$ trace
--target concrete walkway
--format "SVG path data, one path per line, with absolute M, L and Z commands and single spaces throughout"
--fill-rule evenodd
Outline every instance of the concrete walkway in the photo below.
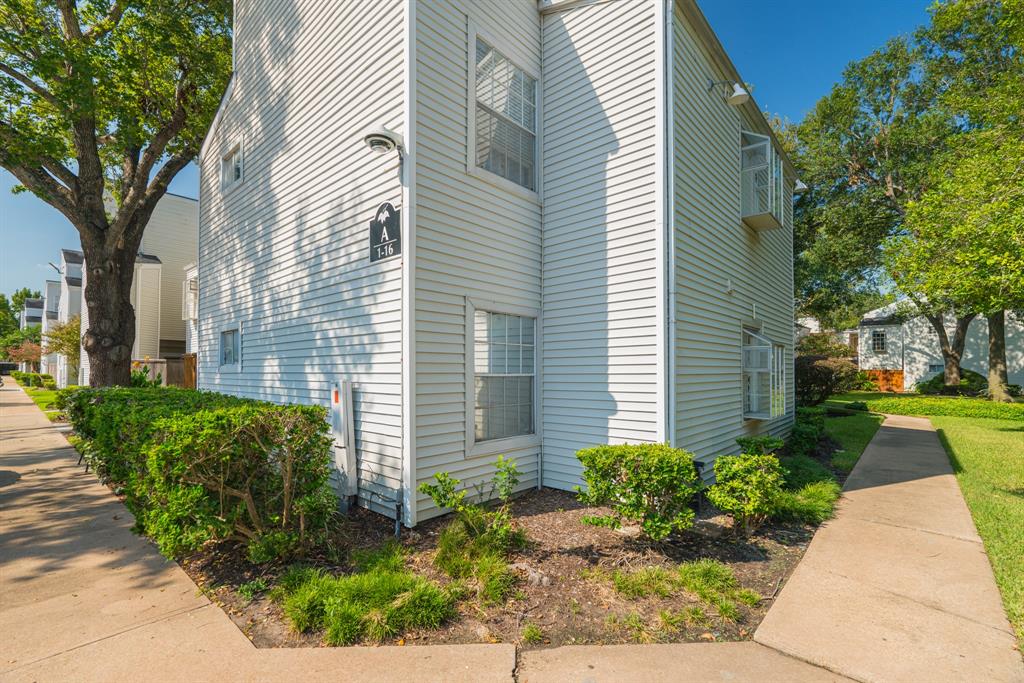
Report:
M 78 456 L 21 390 L 10 381 L 0 392 L 0 681 L 338 681 L 647 681 L 759 681 L 930 680 L 1024 680 L 988 565 L 942 451 L 922 454 L 902 436 L 904 426 L 888 421 L 851 478 L 841 516 L 817 534 L 805 558 L 755 636 L 759 642 L 554 648 L 516 655 L 513 645 L 292 649 L 256 649 L 217 606 L 210 603 L 176 564 L 164 560 L 149 542 L 131 533 L 132 516 L 94 477 L 75 465 Z M 911 443 L 923 435 L 937 446 L 933 433 L 913 431 Z M 910 473 L 901 464 L 906 458 L 918 463 Z M 946 473 L 932 473 L 945 462 Z
M 986 556 L 946 455 L 928 419 L 888 416 L 847 481 L 837 517 L 817 532 L 805 555 L 755 634 L 755 641 L 859 681 L 955 681 L 1024 682 L 1024 667 Z

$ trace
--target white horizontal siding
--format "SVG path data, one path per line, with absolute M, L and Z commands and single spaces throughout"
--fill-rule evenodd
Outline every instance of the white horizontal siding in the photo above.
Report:
M 186 266 L 196 261 L 198 246 L 198 204 L 195 199 L 167 194 L 158 202 L 144 233 L 140 249 L 142 253 L 156 256 L 162 264 L 160 295 L 160 340 L 186 341 L 186 331 L 181 309 L 181 294 Z
M 136 264 L 131 291 L 131 300 L 135 311 L 136 327 L 136 335 L 132 353 L 132 359 L 159 359 L 161 332 L 161 310 L 162 298 L 161 291 L 163 266 L 156 264 Z
M 403 1 L 377 1 L 267 3 L 237 2 L 235 87 L 209 140 L 201 168 L 199 274 L 198 375 L 200 387 L 279 402 L 328 405 L 331 382 L 338 377 L 353 380 L 360 502 L 391 515 L 401 482 L 401 258 L 369 264 L 368 225 L 380 202 L 402 203 L 397 154 L 373 155 L 361 141 L 366 130 L 378 124 L 397 130 L 403 129 Z M 236 321 L 242 324 L 242 371 L 221 371 L 218 363 L 220 329 Z M 225 193 L 220 188 L 220 157 L 238 142 L 243 146 L 244 181 Z
M 430 479 L 435 472 L 445 471 L 469 484 L 491 479 L 495 455 L 467 457 L 466 430 L 466 299 L 540 309 L 540 205 L 467 172 L 468 83 L 468 50 L 475 50 L 474 37 L 467 35 L 470 19 L 507 57 L 534 74 L 540 73 L 539 15 L 534 0 L 481 0 L 465 4 L 449 0 L 420 0 L 416 5 L 417 111 L 417 182 L 415 315 L 416 319 L 416 425 L 416 484 Z M 539 447 L 503 452 L 517 462 L 524 487 L 536 485 Z M 419 521 L 439 513 L 428 498 L 416 492 Z
M 741 369 L 741 330 L 744 323 L 760 320 L 768 337 L 786 346 L 787 363 L 791 368 L 793 332 L 792 245 L 792 214 L 788 201 L 784 228 L 758 233 L 741 223 L 739 154 L 741 114 L 716 91 L 708 92 L 707 78 L 722 79 L 678 6 L 673 21 L 673 76 L 675 280 L 676 444 L 706 459 L 736 451 L 735 438 L 760 431 L 785 432 L 792 415 L 766 423 L 742 420 Z M 793 406 L 792 377 L 790 373 L 787 399 L 790 412 Z
M 576 450 L 598 444 L 657 440 L 658 325 L 655 193 L 655 3 L 648 0 L 623 0 L 582 6 L 545 16 L 543 28 L 544 69 L 543 88 L 544 123 L 543 186 L 544 197 L 543 332 L 544 340 L 542 406 L 545 485 L 567 489 L 581 482 Z

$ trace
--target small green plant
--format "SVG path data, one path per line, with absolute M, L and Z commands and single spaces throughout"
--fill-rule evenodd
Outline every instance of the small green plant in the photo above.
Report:
M 608 515 L 592 515 L 582 518 L 585 523 L 617 529 L 626 520 L 637 522 L 645 533 L 654 540 L 664 539 L 672 533 L 692 527 L 694 514 L 691 504 L 693 497 L 701 488 L 692 453 L 663 444 L 628 444 L 599 446 L 578 451 L 576 456 L 582 464 L 585 487 L 576 487 L 579 501 L 591 506 L 610 506 L 613 512 Z
M 742 453 L 760 455 L 773 454 L 780 450 L 785 444 L 784 440 L 780 438 L 768 435 L 758 435 L 760 436 L 743 437 L 737 438 L 736 441 L 741 448 Z
M 612 581 L 615 588 L 619 593 L 632 598 L 642 598 L 653 594 L 662 597 L 669 597 L 677 588 L 675 577 L 668 570 L 661 567 L 646 567 L 632 572 L 616 571 L 612 574 Z
M 498 496 L 501 501 L 506 504 L 510 501 L 515 489 L 519 482 L 519 475 L 517 467 L 513 460 L 506 459 L 504 455 L 499 455 L 495 463 L 496 472 L 493 478 L 493 482 Z
M 859 454 L 850 452 L 843 450 L 833 453 L 831 460 L 831 464 L 833 468 L 841 472 L 847 473 L 851 472 L 859 458 Z
M 846 404 L 845 407 L 850 410 L 866 412 L 870 409 L 865 401 L 853 401 Z
M 237 591 L 242 597 L 251 602 L 257 595 L 267 591 L 268 587 L 266 580 L 261 577 L 238 585 Z
M 771 515 L 782 491 L 783 473 L 777 458 L 772 455 L 745 454 L 738 456 L 722 456 L 715 461 L 714 468 L 717 482 L 706 491 L 709 501 L 724 512 L 732 516 L 738 529 L 747 534 Z
M 785 490 L 779 498 L 773 516 L 778 519 L 813 524 L 819 524 L 833 517 L 836 502 L 840 495 L 840 488 L 837 481 L 831 480 L 813 481 L 793 490 Z
M 246 557 L 252 564 L 263 564 L 289 557 L 297 550 L 299 542 L 297 534 L 285 531 L 270 531 L 251 539 L 246 546 Z
M 532 622 L 526 622 L 522 628 L 521 633 L 521 639 L 524 644 L 537 644 L 542 642 L 544 637 L 541 628 Z

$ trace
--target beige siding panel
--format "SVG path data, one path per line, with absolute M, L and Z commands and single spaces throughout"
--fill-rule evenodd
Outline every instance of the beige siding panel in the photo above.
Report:
M 543 169 L 544 221 L 543 387 L 544 485 L 567 489 L 581 482 L 576 450 L 598 444 L 657 440 L 657 289 L 655 177 L 655 3 L 644 0 L 621 0 L 582 6 L 546 16 L 543 28 L 544 64 L 543 105 L 545 111 Z
M 470 21 L 516 64 L 536 75 L 540 73 L 540 25 L 536 3 L 531 0 L 483 0 L 461 3 L 450 0 L 421 0 L 416 4 L 417 112 L 417 211 L 415 316 L 416 320 L 416 484 L 430 479 L 435 472 L 446 471 L 468 484 L 491 478 L 496 454 L 467 458 L 466 429 L 466 298 L 540 310 L 540 204 L 467 172 L 468 79 L 468 49 L 475 49 L 467 32 Z M 523 488 L 537 485 L 539 447 L 500 451 L 518 462 Z M 417 493 L 418 520 L 438 515 L 430 500 Z
M 182 316 L 181 306 L 182 300 L 181 294 L 186 266 L 196 261 L 198 245 L 198 203 L 193 199 L 176 195 L 167 194 L 159 201 L 145 230 L 140 249 L 142 253 L 155 256 L 161 260 L 160 339 L 185 342 L 186 338 L 186 326 Z
M 744 226 L 740 217 L 739 141 L 742 122 L 739 111 L 714 92 L 707 92 L 707 77 L 720 78 L 690 26 L 677 7 L 673 28 L 673 63 L 675 275 L 676 444 L 706 459 L 736 451 L 736 437 L 759 432 L 785 433 L 793 417 L 792 373 L 787 396 L 789 415 L 772 421 L 743 421 L 742 414 L 740 341 L 742 324 L 756 319 L 763 322 L 766 335 L 787 348 L 787 359 L 791 368 L 793 332 L 792 257 L 792 209 L 786 210 L 785 228 L 758 233 Z
M 402 195 L 397 155 L 374 155 L 362 144 L 365 131 L 376 125 L 403 130 L 403 27 L 405 3 L 400 0 L 352 0 L 342 3 L 315 2 L 263 3 L 247 0 L 236 3 L 236 81 L 201 161 L 198 354 L 200 388 L 281 402 L 328 405 L 331 382 L 338 377 L 353 380 L 357 454 L 361 503 L 393 516 L 394 500 L 401 485 L 401 329 L 401 258 L 369 264 L 367 228 L 379 203 L 387 200 L 400 207 Z M 236 322 L 242 325 L 242 371 L 222 371 L 218 364 L 220 330 Z M 243 146 L 244 181 L 225 191 L 220 184 L 220 158 L 236 144 Z
M 133 359 L 159 358 L 159 343 L 161 336 L 161 313 L 162 295 L 161 278 L 163 269 L 161 265 L 147 265 L 136 265 L 131 295 L 136 317 L 136 338 L 133 351 Z

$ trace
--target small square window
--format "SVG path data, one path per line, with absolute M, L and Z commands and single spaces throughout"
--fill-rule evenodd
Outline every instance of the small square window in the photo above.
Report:
M 240 365 L 241 355 L 241 334 L 238 328 L 222 330 L 220 337 L 220 366 L 237 369 Z
M 227 189 L 241 182 L 243 178 L 243 159 L 240 145 L 235 145 L 221 160 L 221 179 L 222 189 Z
M 944 367 L 942 363 L 937 364 L 935 363 L 931 363 L 928 370 L 930 374 L 934 374 L 944 372 Z
M 878 353 L 886 353 L 886 332 L 883 330 L 873 330 L 871 334 L 871 341 L 872 351 Z

